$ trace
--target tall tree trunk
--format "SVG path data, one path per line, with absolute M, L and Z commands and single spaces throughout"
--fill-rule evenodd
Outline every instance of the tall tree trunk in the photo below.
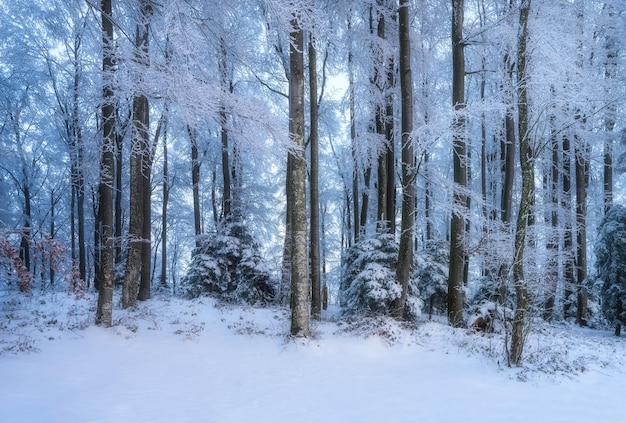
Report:
M 385 131 L 386 141 L 386 150 L 385 154 L 386 160 L 386 195 L 385 218 L 388 223 L 388 231 L 392 234 L 396 234 L 396 223 L 395 219 L 396 197 L 395 172 L 395 149 L 394 122 L 393 87 L 395 86 L 394 75 L 395 67 L 393 57 L 390 57 L 387 69 L 387 93 L 385 97 L 386 107 L 385 113 L 386 117 Z
M 508 226 L 512 221 L 512 203 L 515 167 L 516 148 L 515 129 L 514 106 L 514 99 L 511 93 L 508 98 L 508 102 L 505 117 L 505 129 L 504 160 L 504 182 L 502 186 L 501 205 L 501 220 Z M 513 79 L 513 64 L 509 55 L 507 54 L 504 61 L 508 78 L 510 82 L 510 90 L 515 86 Z
M 551 230 L 546 247 L 548 254 L 547 273 L 546 271 L 547 283 L 547 289 L 546 298 L 544 304 L 543 316 L 545 320 L 550 321 L 553 319 L 554 315 L 559 275 L 559 246 L 561 237 L 559 232 L 559 168 L 560 164 L 559 159 L 559 144 L 554 126 L 555 118 L 553 114 L 550 118 L 551 130 L 551 164 L 548 181 L 550 197 L 550 226 Z
M 148 227 L 150 222 L 148 214 L 150 203 L 150 181 L 149 156 L 151 152 L 149 137 L 149 104 L 146 96 L 141 92 L 134 95 L 133 102 L 132 131 L 130 169 L 130 195 L 128 251 L 121 302 L 122 308 L 127 308 L 135 305 L 138 298 L 139 288 L 139 279 L 143 273 L 141 268 L 150 261 L 150 240 L 146 236 L 145 220 Z M 137 25 L 135 48 L 135 59 L 142 68 L 148 66 L 149 15 L 151 14 L 151 7 L 146 0 L 141 0 L 141 10 L 140 17 L 141 21 Z M 146 250 L 144 244 L 147 244 L 147 257 L 143 257 Z M 146 271 L 149 279 L 150 267 Z
M 531 0 L 523 0 L 520 8 L 518 50 L 517 58 L 518 90 L 518 132 L 520 139 L 520 161 L 522 176 L 522 189 L 516 227 L 514 251 L 513 276 L 516 295 L 516 305 L 513 322 L 510 358 L 511 363 L 516 365 L 520 363 L 524 346 L 526 334 L 526 324 L 529 301 L 528 287 L 524 277 L 524 255 L 526 240 L 526 232 L 530 215 L 534 189 L 534 157 L 530 142 L 529 125 L 528 94 L 527 90 L 528 80 L 527 69 L 528 53 L 527 49 L 528 33 L 528 19 Z
M 399 9 L 399 31 L 401 108 L 401 129 L 402 133 L 401 140 L 402 172 L 401 182 L 402 188 L 402 210 L 400 240 L 397 271 L 397 278 L 402 288 L 400 300 L 393 307 L 394 318 L 400 319 L 404 317 L 405 307 L 408 294 L 408 285 L 413 265 L 413 246 L 415 211 L 415 183 L 416 173 L 414 152 L 412 136 L 413 126 L 413 94 L 411 64 L 409 5 L 409 0 L 400 0 Z
M 114 276 L 113 267 L 113 203 L 114 156 L 115 142 L 115 114 L 113 84 L 114 60 L 112 9 L 112 0 L 101 0 L 101 6 L 103 57 L 103 100 L 101 108 L 102 114 L 103 140 L 101 148 L 100 171 L 100 180 L 98 192 L 98 211 L 96 227 L 99 231 L 99 243 L 96 247 L 96 251 L 99 251 L 99 266 L 97 276 L 99 291 L 96 315 L 96 323 L 105 326 L 111 326 L 112 320 Z
M 291 216 L 291 286 L 292 298 L 291 335 L 297 337 L 301 336 L 306 337 L 310 336 L 309 317 L 309 289 L 308 276 L 306 192 L 306 163 L 304 155 L 305 144 L 304 139 L 304 62 L 303 58 L 304 40 L 303 32 L 297 17 L 293 16 L 291 22 L 289 97 L 289 130 L 293 145 L 290 154 L 292 161 L 290 169 L 291 184 L 288 190 L 288 199 L 287 206 L 290 210 Z
M 227 115 L 225 101 L 223 100 L 219 111 L 221 130 L 222 154 L 223 199 L 223 217 L 224 221 L 230 221 L 231 215 L 232 198 L 231 191 L 231 167 L 229 153 L 229 137 Z M 231 90 L 231 85 L 229 78 L 227 67 L 227 53 L 224 40 L 220 39 L 221 54 L 220 65 L 220 80 L 223 97 L 226 97 Z
M 286 171 L 285 188 L 287 195 L 287 200 L 288 204 L 286 208 L 285 219 L 285 237 L 283 245 L 283 259 L 281 273 L 281 288 L 282 298 L 289 301 L 290 308 L 293 306 L 292 298 L 291 285 L 292 237 L 292 207 L 289 206 L 289 195 L 292 185 L 292 174 L 293 158 L 291 154 L 288 154 L 287 160 Z
M 353 163 L 352 184 L 352 216 L 348 211 L 348 226 L 352 220 L 354 241 L 355 245 L 359 239 L 360 224 L 359 207 L 359 171 L 356 134 L 355 91 L 354 70 L 352 46 L 350 46 L 348 54 L 348 72 L 349 108 L 350 130 L 351 150 Z M 351 31 L 351 18 L 348 19 L 348 31 Z M 349 200 L 347 203 L 347 210 L 351 209 Z
M 375 71 L 373 80 L 379 92 L 379 100 L 385 102 L 376 105 L 375 119 L 376 133 L 385 141 L 378 158 L 378 193 L 377 212 L 378 230 L 384 233 L 395 233 L 395 158 L 393 108 L 394 70 L 394 58 L 377 48 L 374 50 L 375 62 Z M 386 26 L 384 10 L 380 10 L 378 19 L 377 34 L 380 39 L 386 39 Z M 378 5 L 382 8 L 384 3 L 379 0 Z M 382 75 L 386 76 L 384 80 Z
M 115 152 L 114 161 L 115 165 L 114 208 L 114 217 L 115 221 L 114 230 L 115 234 L 114 245 L 115 253 L 114 258 L 115 262 L 115 266 L 119 265 L 123 262 L 122 245 L 123 221 L 123 210 L 122 206 L 123 200 L 123 140 L 124 138 L 122 134 L 115 134 Z M 118 112 L 116 109 L 116 116 Z
M 563 307 L 563 316 L 566 320 L 573 315 L 571 308 L 573 301 L 573 288 L 575 284 L 575 254 L 573 248 L 573 230 L 574 226 L 571 211 L 573 207 L 572 202 L 571 179 L 571 144 L 568 134 L 563 139 L 562 145 L 563 163 L 562 169 L 563 175 L 562 209 L 564 214 L 563 219 L 563 261 L 564 296 Z
M 462 35 L 464 15 L 464 0 L 452 0 L 452 22 L 453 96 L 452 102 L 456 113 L 453 125 L 453 168 L 454 172 L 453 203 L 450 231 L 450 257 L 448 283 L 448 319 L 451 326 L 459 327 L 465 324 L 463 316 L 464 290 L 464 264 L 466 255 L 465 248 L 465 226 L 467 199 L 465 192 L 467 185 L 467 170 L 466 166 L 467 154 L 465 136 L 465 119 L 463 112 L 465 107 L 464 94 L 465 63 L 464 58 L 464 47 Z
M 606 136 L 603 148 L 604 163 L 603 168 L 603 183 L 604 211 L 606 214 L 613 204 L 613 140 L 616 123 L 616 116 L 617 108 L 616 103 L 612 102 L 608 105 L 604 121 Z M 605 72 L 605 78 L 609 83 L 615 78 L 617 71 L 617 60 L 618 56 L 617 43 L 614 37 L 609 35 L 605 42 L 606 55 Z M 609 18 L 614 20 L 614 13 L 612 8 L 609 4 Z
M 85 280 L 86 268 L 85 217 L 84 205 L 85 201 L 84 164 L 84 150 L 82 134 L 79 119 L 79 94 L 80 70 L 78 67 L 79 60 L 80 40 L 76 39 L 74 49 L 74 63 L 72 111 L 72 132 L 76 158 L 74 183 L 76 188 L 76 198 L 78 225 L 78 248 L 79 270 L 81 279 Z
M 587 193 L 587 188 L 589 176 L 588 171 L 589 167 L 588 162 L 588 146 L 583 140 L 578 139 L 576 144 L 575 153 L 576 196 L 576 218 L 577 260 L 576 264 L 577 284 L 577 307 L 576 322 L 582 326 L 587 326 L 587 310 L 588 296 L 586 288 L 587 278 L 587 237 L 586 233 Z
M 167 117 L 168 111 L 166 106 L 165 114 L 166 118 L 164 123 L 163 148 L 163 168 L 162 197 L 163 195 L 161 226 L 162 226 L 161 249 L 161 287 L 167 287 L 167 251 L 168 233 L 167 229 L 168 219 L 167 211 L 168 213 L 169 193 L 170 188 L 169 181 L 169 175 L 167 139 Z
M 426 240 L 433 240 L 433 227 L 431 215 L 431 208 L 432 210 L 431 202 L 432 188 L 430 168 L 430 154 L 426 151 L 424 154 L 424 163 L 423 172 L 425 181 L 424 182 L 424 216 L 426 223 Z
M 142 180 L 143 186 L 142 190 L 143 200 L 143 213 L 144 215 L 142 229 L 142 254 L 141 275 L 138 295 L 137 299 L 141 301 L 145 301 L 151 298 L 152 262 L 152 224 L 152 210 L 151 195 L 152 191 L 151 178 L 152 167 L 159 139 L 166 116 L 164 110 L 157 126 L 153 140 L 146 151 L 142 161 Z
M 317 54 L 312 36 L 310 36 L 308 53 L 309 61 L 309 84 L 310 106 L 310 194 L 310 244 L 311 286 L 311 314 L 313 319 L 320 320 L 322 303 L 321 299 L 320 246 L 320 215 L 319 192 L 319 158 L 318 107 L 317 66 Z
M 505 93 L 506 99 L 506 109 L 504 123 L 504 137 L 501 142 L 501 158 L 503 182 L 501 187 L 500 206 L 500 217 L 506 232 L 511 231 L 513 211 L 513 197 L 515 170 L 516 149 L 515 120 L 515 99 L 513 93 L 515 89 L 514 72 L 514 64 L 510 54 L 506 53 L 504 59 L 505 75 L 508 85 L 502 88 Z M 498 288 L 495 294 L 500 303 L 504 304 L 508 295 L 508 288 L 506 282 L 510 268 L 508 264 L 501 264 L 498 270 Z
M 200 167 L 200 163 L 198 153 L 197 135 L 195 129 L 192 129 L 188 124 L 187 129 L 191 145 L 192 173 L 191 171 L 192 181 L 193 213 L 194 217 L 194 225 L 195 243 L 196 247 L 200 247 L 200 235 L 202 234 L 201 223 L 200 198 L 199 191 Z
M 20 246 L 20 258 L 25 268 L 31 271 L 31 250 L 30 245 L 32 237 L 32 204 L 30 188 L 30 181 L 24 178 L 22 189 L 22 193 L 24 198 L 23 219 L 24 219 L 23 224 L 21 241 Z M 22 284 L 20 288 L 23 291 L 28 291 L 29 289 L 26 285 Z
M 54 240 L 56 231 L 55 224 L 56 224 L 55 217 L 55 212 L 56 200 L 54 196 L 56 190 L 52 189 L 50 195 L 50 235 Z M 48 267 L 50 287 L 54 287 L 55 279 L 55 274 L 54 265 L 51 259 Z M 84 279 L 81 275 L 81 279 L 85 280 Z

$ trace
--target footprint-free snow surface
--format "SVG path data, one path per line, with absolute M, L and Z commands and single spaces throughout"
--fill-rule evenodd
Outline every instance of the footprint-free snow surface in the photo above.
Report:
M 504 336 L 472 333 L 434 322 L 424 322 L 411 329 L 387 320 L 370 320 L 348 323 L 325 313 L 323 321 L 313 325 L 314 336 L 307 340 L 288 340 L 288 311 L 278 308 L 266 309 L 223 306 L 210 299 L 193 300 L 158 298 L 138 305 L 133 311 L 114 310 L 114 328 L 94 327 L 95 297 L 78 300 L 60 293 L 28 297 L 4 294 L 0 299 L 0 421 L 5 423 L 164 422 L 250 423 L 357 422 L 473 422 L 626 423 L 626 338 L 615 338 L 611 332 L 577 328 L 566 324 L 555 326 L 537 324 L 527 342 L 524 365 L 512 369 L 506 365 Z

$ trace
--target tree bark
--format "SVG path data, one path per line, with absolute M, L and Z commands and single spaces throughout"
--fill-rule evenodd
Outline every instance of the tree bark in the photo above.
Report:
M 121 304 L 124 309 L 135 305 L 138 298 L 140 278 L 143 273 L 141 268 L 150 263 L 150 247 L 149 230 L 150 218 L 149 214 L 150 206 L 150 178 L 149 157 L 151 153 L 149 138 L 149 103 L 147 97 L 141 91 L 133 97 L 133 107 L 130 166 L 130 196 L 128 250 Z M 151 11 L 151 7 L 146 0 L 141 0 L 141 21 L 137 25 L 135 45 L 135 60 L 143 67 L 148 67 L 148 44 L 149 22 Z M 150 266 L 144 270 L 149 280 Z M 147 220 L 148 231 L 143 223 Z
M 310 107 L 310 196 L 310 255 L 311 277 L 311 317 L 316 320 L 321 320 L 322 297 L 321 299 L 320 246 L 320 216 L 319 193 L 319 156 L 318 109 L 317 63 L 316 50 L 312 37 L 310 35 L 308 52 L 309 60 L 309 85 Z
M 587 310 L 588 296 L 586 288 L 587 270 L 587 234 L 586 230 L 587 196 L 587 188 L 589 176 L 588 171 L 589 167 L 588 160 L 588 147 L 584 141 L 577 137 L 577 146 L 575 150 L 576 198 L 576 216 L 577 260 L 576 264 L 577 284 L 577 307 L 576 322 L 582 326 L 587 326 Z
M 231 180 L 231 169 L 229 153 L 229 134 L 227 124 L 227 113 L 224 99 L 223 101 L 219 112 L 220 118 L 222 150 L 222 166 L 223 188 L 223 217 L 224 221 L 230 221 L 232 209 Z M 229 78 L 227 68 L 227 57 L 225 44 L 223 39 L 219 40 L 221 44 L 220 79 L 222 94 L 225 97 L 231 91 Z
M 415 209 L 415 182 L 416 174 L 415 161 L 412 137 L 413 125 L 413 95 L 411 61 L 410 34 L 409 7 L 409 0 L 400 0 L 399 15 L 400 84 L 401 92 L 401 128 L 402 134 L 401 138 L 402 174 L 401 178 L 402 192 L 402 210 L 400 239 L 397 270 L 397 278 L 402 288 L 400 300 L 394 304 L 393 313 L 395 318 L 400 319 L 404 318 L 405 306 L 408 294 L 408 286 L 413 264 L 413 260 Z
M 573 224 L 571 212 L 572 208 L 571 173 L 571 143 L 568 135 L 563 138 L 562 146 L 563 162 L 563 177 L 562 208 L 565 214 L 563 217 L 563 253 L 564 261 L 563 266 L 564 290 L 563 317 L 566 319 L 573 316 L 571 309 L 572 304 L 573 288 L 575 284 L 575 255 L 573 247 Z
M 515 133 L 514 102 L 513 94 L 508 96 L 508 103 L 505 116 L 505 123 L 504 164 L 504 182 L 502 186 L 501 205 L 501 220 L 508 226 L 512 221 L 512 202 L 515 171 L 516 144 Z M 510 82 L 510 87 L 512 90 L 514 86 L 513 75 L 513 64 L 508 53 L 504 60 L 508 78 Z
M 123 135 L 115 133 L 115 153 L 114 160 L 115 166 L 114 207 L 114 216 L 115 222 L 114 229 L 115 235 L 114 242 L 115 256 L 114 254 L 115 265 L 119 265 L 123 262 L 122 247 L 123 219 L 123 207 L 122 209 L 123 198 Z M 118 110 L 116 110 L 115 112 L 117 117 Z
M 510 361 L 514 365 L 520 364 L 524 346 L 526 334 L 526 322 L 529 303 L 529 297 L 527 284 L 524 278 L 524 255 L 526 239 L 526 232 L 530 215 L 534 189 L 534 157 L 530 142 L 529 125 L 528 94 L 527 90 L 528 78 L 526 68 L 528 57 L 527 45 L 528 37 L 528 19 L 531 2 L 530 0 L 524 0 L 520 6 L 518 51 L 517 55 L 518 93 L 518 134 L 520 138 L 520 161 L 522 176 L 522 189 L 516 227 L 514 252 L 513 275 L 516 297 L 516 305 L 513 322 Z
M 354 91 L 355 87 L 353 56 L 351 45 L 348 54 L 348 72 L 349 108 L 350 130 L 351 150 L 353 163 L 352 184 L 352 215 L 348 214 L 348 224 L 353 221 L 353 236 L 355 245 L 359 239 L 360 224 L 359 207 L 359 170 L 356 137 L 355 95 Z M 351 31 L 351 21 L 349 18 L 348 23 L 348 31 Z M 347 203 L 347 210 L 351 209 L 349 200 Z
M 187 129 L 190 140 L 191 146 L 192 172 L 191 171 L 192 181 L 193 213 L 194 217 L 194 225 L 195 243 L 196 247 L 200 247 L 200 235 L 202 234 L 201 225 L 200 199 L 199 192 L 200 164 L 198 154 L 198 148 L 196 131 L 187 125 Z
M 452 103 L 456 113 L 453 125 L 453 169 L 454 173 L 453 206 L 450 229 L 450 255 L 448 285 L 448 319 L 450 324 L 455 327 L 465 326 L 463 315 L 464 293 L 464 264 L 466 255 L 465 248 L 465 241 L 467 198 L 465 191 L 467 184 L 467 170 L 466 165 L 467 155 L 465 135 L 466 122 L 463 113 L 465 106 L 465 86 L 464 82 L 465 74 L 464 45 L 462 35 L 464 15 L 464 0 L 452 0 L 452 27 L 453 93 Z
M 543 316 L 545 320 L 550 321 L 554 318 L 555 307 L 559 276 L 559 247 L 561 238 L 559 232 L 559 169 L 560 165 L 559 158 L 559 143 L 555 132 L 554 123 L 555 118 L 553 114 L 550 118 L 551 126 L 551 165 L 549 173 L 549 188 L 551 208 L 550 215 L 550 226 L 551 230 L 546 247 L 549 256 L 547 266 L 547 293 L 543 309 Z
M 113 272 L 113 216 L 112 211 L 114 167 L 115 131 L 115 114 L 113 84 L 114 61 L 113 42 L 112 0 L 101 0 L 101 6 L 103 57 L 102 67 L 103 71 L 103 102 L 101 108 L 102 115 L 103 139 L 101 148 L 100 171 L 100 180 L 98 192 L 98 212 L 96 226 L 99 230 L 100 245 L 96 245 L 96 251 L 99 251 L 99 266 L 97 276 L 99 291 L 96 315 L 96 325 L 111 326 L 112 318 L 114 277 Z
M 167 136 L 167 106 L 166 109 L 166 119 L 164 123 L 163 150 L 163 168 L 162 195 L 163 195 L 161 224 L 162 228 L 161 247 L 161 287 L 167 287 L 167 260 L 168 224 L 168 214 L 169 192 L 170 188 L 169 183 L 169 166 L 168 159 Z
M 289 130 L 293 145 L 289 153 L 292 160 L 290 171 L 291 185 L 288 190 L 288 201 L 287 206 L 290 210 L 291 216 L 291 282 L 292 300 L 291 335 L 295 337 L 310 337 L 309 316 L 309 298 L 307 238 L 306 193 L 306 163 L 304 155 L 305 144 L 304 139 L 304 62 L 303 58 L 304 40 L 303 31 L 297 17 L 293 16 L 291 20 L 291 26 L 289 96 Z

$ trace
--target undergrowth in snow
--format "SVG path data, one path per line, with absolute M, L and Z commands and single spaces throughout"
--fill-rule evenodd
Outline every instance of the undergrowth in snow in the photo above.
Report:
M 507 366 L 505 334 L 451 328 L 441 316 L 408 324 L 381 317 L 343 316 L 334 307 L 322 312 L 322 321 L 312 323 L 312 338 L 292 339 L 288 336 L 290 311 L 279 307 L 236 306 L 204 297 L 192 300 L 159 295 L 128 310 L 114 309 L 114 327 L 102 328 L 94 325 L 96 295 L 79 300 L 60 292 L 28 296 L 0 293 L 0 406 L 3 422 L 43 421 L 50 422 L 215 422 L 219 423 L 344 421 L 377 422 L 389 419 L 400 422 L 427 421 L 431 423 L 457 421 L 461 415 L 464 423 L 549 421 L 553 422 L 626 421 L 626 410 L 602 404 L 618 404 L 626 378 L 626 339 L 613 337 L 612 331 L 582 328 L 566 323 L 551 324 L 533 322 L 521 367 Z
M 590 329 L 563 322 L 551 324 L 540 321 L 534 322 L 525 345 L 523 364 L 510 370 L 507 361 L 507 336 L 503 333 L 488 333 L 466 329 L 456 329 L 447 325 L 444 318 L 414 323 L 400 322 L 380 316 L 356 316 L 340 317 L 338 312 L 325 312 L 321 322 L 313 322 L 313 343 L 337 337 L 359 339 L 375 338 L 388 347 L 423 347 L 430 351 L 446 354 L 453 352 L 480 357 L 512 378 L 522 381 L 544 378 L 555 380 L 562 378 L 574 378 L 588 371 L 623 372 L 626 367 L 626 339 L 612 336 L 611 331 Z M 165 336 L 171 335 L 184 341 L 194 341 L 204 336 L 207 327 L 219 327 L 235 335 L 274 338 L 288 343 L 289 310 L 277 307 L 263 308 L 226 304 L 207 297 L 191 300 L 168 297 L 160 297 L 140 304 L 129 310 L 114 309 L 114 326 L 106 330 L 128 340 L 150 332 Z M 76 299 L 63 293 L 51 293 L 34 296 L 13 294 L 0 297 L 0 356 L 9 354 L 42 353 L 42 347 L 47 343 L 81 338 L 85 329 L 93 325 L 96 298 L 94 294 L 84 299 Z

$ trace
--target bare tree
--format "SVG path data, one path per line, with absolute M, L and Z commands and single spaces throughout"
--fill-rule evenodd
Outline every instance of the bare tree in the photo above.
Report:
M 112 318 L 114 278 L 113 266 L 114 262 L 113 251 L 113 192 L 115 133 L 115 114 L 113 84 L 114 60 L 112 8 L 112 0 L 101 0 L 101 7 L 103 55 L 103 89 L 102 116 L 103 140 L 101 148 L 100 171 L 100 180 L 98 192 L 98 211 L 96 229 L 98 233 L 99 245 L 96 245 L 96 251 L 99 255 L 99 266 L 97 276 L 99 293 L 96 316 L 96 324 L 111 326 Z
M 149 104 L 147 96 L 142 92 L 137 92 L 133 98 L 133 107 L 130 170 L 130 206 L 128 246 L 128 255 L 125 272 L 121 304 L 125 308 L 135 305 L 138 297 L 139 283 L 144 256 L 143 244 L 151 242 L 145 236 L 144 220 L 149 218 L 146 214 L 146 209 L 149 205 L 149 193 L 146 199 L 145 189 L 150 190 L 149 182 L 150 178 L 149 157 L 150 153 L 149 132 Z M 148 65 L 149 20 L 152 13 L 152 7 L 147 0 L 140 0 L 140 20 L 137 25 L 135 45 L 135 59 L 140 68 Z M 150 256 L 148 248 L 148 257 Z
M 287 205 L 291 218 L 291 243 L 290 253 L 292 306 L 291 327 L 291 335 L 308 337 L 310 333 L 309 320 L 309 294 L 308 271 L 307 238 L 306 193 L 306 163 L 304 153 L 305 144 L 304 139 L 304 61 L 303 57 L 304 41 L 303 30 L 297 16 L 293 15 L 291 20 L 290 47 L 289 98 L 289 131 L 293 144 L 290 150 L 291 166 L 288 166 L 290 182 L 287 194 L 288 199 Z
M 321 317 L 321 283 L 320 242 L 320 215 L 319 192 L 319 134 L 318 128 L 319 124 L 317 70 L 317 51 L 312 36 L 310 36 L 308 49 L 309 65 L 310 126 L 310 136 L 309 140 L 310 148 L 310 197 L 310 255 L 311 277 L 311 314 L 313 319 L 319 320 Z
M 454 172 L 453 203 L 450 231 L 450 256 L 448 286 L 448 320 L 451 325 L 457 327 L 464 325 L 463 313 L 464 293 L 464 264 L 466 255 L 465 248 L 465 241 L 467 198 L 465 191 L 467 184 L 467 154 L 465 136 L 465 119 L 463 112 L 465 105 L 465 71 L 464 44 L 462 35 L 464 15 L 464 0 L 452 0 L 452 40 L 453 62 L 453 106 L 456 112 L 453 128 L 453 168 Z
M 522 177 L 522 189 L 516 227 L 514 252 L 513 279 L 516 295 L 516 305 L 513 323 L 510 357 L 511 364 L 520 364 L 525 340 L 526 321 L 529 303 L 529 295 L 527 285 L 524 276 L 524 255 L 526 239 L 526 232 L 530 215 L 534 189 L 534 157 L 530 141 L 529 125 L 528 86 L 527 62 L 529 53 L 527 49 L 528 35 L 528 22 L 531 0 L 523 0 L 520 6 L 519 30 L 517 60 L 518 90 L 518 134 L 520 138 L 520 161 Z
M 402 189 L 402 211 L 400 241 L 398 257 L 397 276 L 402 289 L 401 296 L 393 311 L 395 318 L 403 318 L 408 291 L 408 284 L 413 262 L 415 207 L 415 188 L 416 170 L 412 136 L 413 126 L 413 90 L 412 83 L 410 37 L 409 6 L 409 0 L 400 0 L 399 14 L 400 68 L 401 106 L 402 112 L 401 125 L 402 135 L 401 139 L 402 173 L 401 181 Z

